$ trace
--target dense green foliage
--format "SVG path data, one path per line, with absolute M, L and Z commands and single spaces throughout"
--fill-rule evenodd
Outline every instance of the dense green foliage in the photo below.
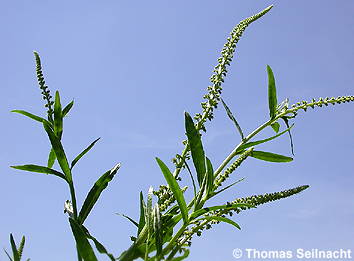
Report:
M 119 163 L 99 177 L 90 190 L 80 209 L 77 201 L 72 171 L 75 166 L 94 146 L 99 139 L 94 141 L 70 162 L 62 144 L 63 120 L 73 107 L 74 101 L 62 108 L 59 92 L 55 92 L 54 101 L 44 79 L 40 57 L 35 51 L 37 78 L 47 110 L 44 118 L 19 109 L 14 111 L 41 123 L 48 137 L 50 146 L 47 167 L 30 164 L 11 167 L 16 169 L 57 176 L 67 183 L 71 198 L 65 202 L 65 210 L 76 244 L 78 260 L 92 261 L 98 260 L 95 249 L 112 260 L 128 261 L 140 258 L 146 260 L 182 260 L 188 257 L 191 240 L 194 235 L 200 236 L 203 231 L 221 222 L 225 222 L 238 229 L 239 225 L 231 219 L 232 215 L 266 203 L 288 197 L 307 189 L 308 184 L 279 192 L 234 199 L 217 205 L 206 205 L 210 199 L 239 183 L 242 179 L 223 188 L 224 181 L 228 179 L 247 158 L 251 157 L 265 161 L 279 163 L 290 162 L 294 158 L 255 149 L 258 145 L 271 141 L 287 133 L 291 136 L 290 132 L 293 126 L 288 123 L 298 115 L 298 110 L 337 104 L 354 101 L 354 96 L 345 96 L 336 98 L 314 99 L 309 102 L 303 101 L 290 106 L 287 99 L 278 104 L 275 77 L 270 66 L 267 66 L 269 119 L 246 136 L 227 104 L 221 99 L 222 85 L 239 40 L 248 25 L 265 15 L 273 7 L 271 6 L 244 20 L 235 27 L 223 48 L 218 63 L 214 69 L 210 85 L 202 103 L 202 112 L 192 117 L 185 111 L 185 122 L 186 140 L 182 141 L 185 146 L 182 152 L 173 159 L 174 168 L 172 172 L 169 166 L 160 159 L 155 158 L 167 183 L 155 191 L 150 187 L 145 201 L 142 191 L 140 195 L 140 216 L 138 222 L 126 216 L 136 227 L 137 231 L 136 237 L 131 237 L 133 242 L 129 249 L 120 254 L 112 254 L 94 237 L 85 226 L 85 221 L 102 193 L 108 186 L 121 166 Z M 216 169 L 203 147 L 202 132 L 206 132 L 205 122 L 214 118 L 213 112 L 221 101 L 227 115 L 234 124 L 240 135 L 240 142 Z M 194 197 L 188 200 L 184 193 L 188 188 L 181 188 L 179 183 L 183 169 L 190 178 Z M 6 253 L 10 260 L 21 260 L 25 237 L 17 248 L 14 238 L 10 235 L 12 254 Z M 274 136 L 261 140 L 254 140 L 255 136 L 267 127 L 271 127 L 275 132 Z M 286 129 L 280 131 L 280 120 L 284 121 Z M 52 169 L 56 160 L 61 170 Z M 192 168 L 187 164 L 191 162 Z

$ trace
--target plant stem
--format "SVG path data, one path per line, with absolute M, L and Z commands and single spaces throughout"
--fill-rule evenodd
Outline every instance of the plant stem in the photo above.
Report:
M 163 249 L 162 254 L 163 255 L 167 254 L 174 246 L 175 245 L 175 241 L 177 240 L 187 227 L 190 224 L 183 224 L 176 234 L 174 236 L 170 241 L 168 245 Z
M 74 185 L 72 179 L 71 180 L 69 183 L 69 185 L 71 197 L 73 209 L 73 217 L 76 222 L 78 218 L 77 209 L 76 197 Z M 82 257 L 80 255 L 78 248 L 77 249 L 77 257 L 78 261 L 82 261 Z
M 77 220 L 78 217 L 77 208 L 76 198 L 74 185 L 72 181 L 69 184 L 70 191 L 72 203 L 73 209 L 74 220 Z
M 239 143 L 225 159 L 220 165 L 214 173 L 215 178 L 217 176 L 218 176 L 225 167 L 238 153 L 238 148 L 246 143 L 261 131 L 265 128 L 269 126 L 275 122 L 280 118 L 287 114 L 291 113 L 295 110 L 293 109 L 289 109 L 284 112 L 279 114 L 273 119 L 271 119 L 261 125 L 256 129 L 252 132 Z
M 193 233 L 191 233 L 191 234 L 187 236 L 180 242 L 179 246 L 176 246 L 174 249 L 167 258 L 166 261 L 171 260 L 183 245 L 184 243 L 192 237 Z M 206 220 L 204 221 L 199 225 L 192 230 L 199 230 L 197 229 L 201 228 L 209 222 L 209 221 Z

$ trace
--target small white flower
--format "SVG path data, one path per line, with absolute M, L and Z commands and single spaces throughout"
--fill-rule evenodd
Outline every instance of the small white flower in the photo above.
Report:
M 69 217 L 73 217 L 73 207 L 71 202 L 69 201 L 71 200 L 66 200 L 66 202 L 64 204 L 64 213 L 68 213 Z

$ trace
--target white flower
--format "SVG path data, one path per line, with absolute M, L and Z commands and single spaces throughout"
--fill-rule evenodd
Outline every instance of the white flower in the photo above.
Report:
M 69 217 L 73 217 L 73 207 L 71 202 L 69 201 L 71 200 L 66 200 L 66 202 L 64 204 L 64 213 L 68 213 Z

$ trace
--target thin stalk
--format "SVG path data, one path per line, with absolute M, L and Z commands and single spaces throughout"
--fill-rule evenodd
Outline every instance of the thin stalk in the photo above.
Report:
M 168 245 L 163 249 L 162 254 L 163 255 L 167 254 L 173 247 L 175 245 L 175 241 L 177 240 L 187 227 L 190 224 L 183 224 L 176 234 L 174 236 L 170 241 Z
M 188 152 L 188 144 L 187 144 L 181 154 L 181 157 L 182 161 L 181 159 L 182 164 L 181 167 L 176 167 L 176 168 L 173 174 L 174 177 L 177 178 L 182 168 L 184 161 L 185 163 L 185 158 Z
M 75 220 L 77 220 L 78 216 L 77 209 L 76 197 L 74 185 L 72 181 L 69 184 L 70 191 L 72 203 L 73 209 L 73 215 Z
M 187 236 L 180 242 L 179 246 L 176 246 L 175 248 L 166 259 L 167 261 L 172 259 L 183 245 L 184 243 L 192 237 L 193 233 L 191 233 L 191 234 Z M 204 221 L 198 226 L 193 229 L 194 230 L 199 230 L 197 229 L 201 228 L 209 222 L 210 221 L 206 220 Z
M 265 128 L 269 126 L 275 122 L 280 118 L 287 114 L 292 112 L 292 109 L 291 109 L 277 115 L 274 119 L 271 119 L 261 125 L 240 142 L 225 159 L 220 165 L 214 173 L 214 176 L 217 177 L 231 160 L 237 155 L 237 151 L 239 147 L 246 143 L 261 131 Z
M 74 185 L 72 179 L 70 183 L 69 181 L 69 186 L 70 190 L 71 198 L 73 209 L 73 214 L 74 220 L 78 221 L 77 220 L 78 217 L 77 210 L 76 195 Z M 82 261 L 82 256 L 81 258 L 78 248 L 77 251 L 77 259 L 78 261 Z

